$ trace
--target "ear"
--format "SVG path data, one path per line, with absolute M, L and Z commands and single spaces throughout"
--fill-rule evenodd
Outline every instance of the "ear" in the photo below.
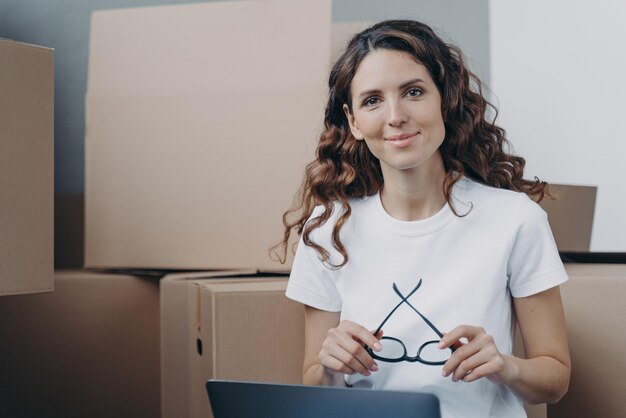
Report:
M 364 138 L 356 123 L 354 115 L 351 113 L 349 108 L 347 104 L 343 104 L 343 110 L 345 114 L 349 124 L 352 135 L 358 140 L 363 140 Z

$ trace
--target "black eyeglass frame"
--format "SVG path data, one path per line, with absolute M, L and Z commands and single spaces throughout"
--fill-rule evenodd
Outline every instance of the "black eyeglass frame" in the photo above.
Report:
M 391 359 L 377 355 L 367 344 L 364 348 L 373 359 L 391 363 L 405 362 L 419 362 L 426 365 L 444 365 L 447 361 L 438 361 L 434 362 L 422 359 L 420 355 L 423 349 L 428 346 L 434 344 L 439 344 L 440 340 L 434 340 L 428 341 L 421 345 L 418 350 L 416 356 L 408 356 L 406 346 L 400 339 L 394 337 L 384 336 L 380 340 L 390 340 L 398 342 L 402 347 L 404 351 L 404 355 L 400 357 Z M 374 332 L 374 336 L 378 334 L 384 325 L 398 308 L 405 303 L 422 318 L 427 325 L 442 339 L 444 335 L 433 323 L 414 307 L 408 300 L 419 288 L 423 282 L 421 278 L 413 290 L 405 297 L 398 288 L 395 282 L 393 284 L 393 289 L 398 296 L 402 299 L 391 311 Z M 452 352 L 456 351 L 457 346 L 453 345 L 447 348 Z

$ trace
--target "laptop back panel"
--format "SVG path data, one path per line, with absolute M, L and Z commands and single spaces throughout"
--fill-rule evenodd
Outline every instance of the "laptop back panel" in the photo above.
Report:
M 285 385 L 262 383 L 210 380 L 206 383 L 214 418 L 334 418 L 375 418 L 383 417 L 406 418 L 440 418 L 439 400 L 432 394 L 361 389 L 295 385 Z

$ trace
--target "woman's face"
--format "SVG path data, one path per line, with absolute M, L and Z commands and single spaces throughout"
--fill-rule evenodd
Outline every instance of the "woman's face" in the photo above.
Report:
M 362 61 L 358 68 L 351 84 L 352 115 L 349 111 L 348 106 L 344 104 L 344 111 L 348 119 L 352 133 L 357 140 L 364 140 L 372 154 L 379 159 L 384 176 L 393 171 L 419 170 L 421 174 L 443 169 L 442 159 L 438 149 L 445 137 L 445 129 L 441 109 L 441 96 L 426 67 L 418 63 L 408 54 L 393 50 L 379 49 L 368 54 Z

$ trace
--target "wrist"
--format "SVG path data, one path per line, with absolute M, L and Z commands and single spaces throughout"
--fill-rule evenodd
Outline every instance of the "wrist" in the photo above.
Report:
M 322 365 L 322 385 L 327 386 L 346 386 L 343 373 L 330 369 Z
M 501 383 L 504 384 L 509 385 L 513 383 L 519 379 L 520 373 L 520 368 L 519 361 L 520 359 L 512 355 L 504 355 L 503 358 L 505 365 L 503 372 L 501 373 L 502 379 Z

